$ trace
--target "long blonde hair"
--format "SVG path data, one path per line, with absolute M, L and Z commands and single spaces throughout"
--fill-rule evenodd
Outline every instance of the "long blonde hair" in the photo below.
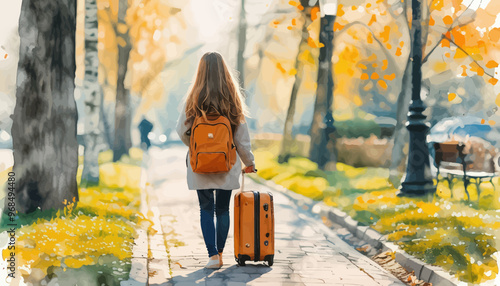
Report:
M 201 57 L 198 67 L 195 80 L 191 86 L 186 101 L 186 122 L 192 121 L 197 116 L 202 116 L 206 118 L 206 113 L 217 113 L 228 118 L 232 126 L 234 127 L 245 121 L 245 116 L 248 116 L 248 108 L 243 99 L 237 79 L 228 68 L 224 60 L 220 54 L 216 52 L 207 52 Z

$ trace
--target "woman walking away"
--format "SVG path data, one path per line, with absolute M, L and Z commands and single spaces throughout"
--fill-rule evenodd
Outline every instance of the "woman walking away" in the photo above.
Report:
M 185 104 L 177 123 L 177 132 L 184 144 L 190 147 L 186 160 L 188 189 L 197 191 L 200 208 L 200 218 L 202 232 L 209 258 L 206 268 L 219 268 L 223 265 L 222 254 L 228 234 L 230 224 L 229 207 L 232 190 L 240 188 L 239 179 L 242 167 L 240 160 L 246 165 L 245 172 L 255 172 L 255 167 L 248 128 L 244 117 L 248 115 L 246 106 L 242 98 L 239 85 L 220 54 L 216 52 L 209 52 L 204 54 L 199 63 L 195 80 L 188 93 Z M 214 211 L 217 219 L 214 225 Z

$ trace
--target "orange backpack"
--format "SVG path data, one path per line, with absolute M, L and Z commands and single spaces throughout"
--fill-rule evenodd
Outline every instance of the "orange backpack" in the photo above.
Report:
M 202 174 L 215 173 L 221 173 L 228 172 L 236 162 L 236 147 L 233 142 L 233 136 L 230 122 L 226 117 L 219 115 L 213 116 L 207 115 L 207 119 L 201 116 L 195 118 L 191 130 L 189 153 L 190 155 L 190 162 L 193 172 Z

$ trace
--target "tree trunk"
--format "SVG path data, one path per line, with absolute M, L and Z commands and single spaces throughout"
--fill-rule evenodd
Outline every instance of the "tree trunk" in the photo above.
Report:
M 100 88 L 101 95 L 100 108 L 100 129 L 104 136 L 107 146 L 108 150 L 113 148 L 113 136 L 112 131 L 113 131 L 110 123 L 107 117 L 104 104 L 104 91 L 101 85 Z
M 247 28 L 246 19 L 245 4 L 245 0 L 241 0 L 241 5 L 239 23 L 238 38 L 238 42 L 237 65 L 237 69 L 239 73 L 240 84 L 242 91 L 245 87 L 245 77 L 244 68 L 245 62 L 244 57 L 244 53 L 246 45 L 246 32 Z
M 281 164 L 287 162 L 291 155 L 292 151 L 292 141 L 293 139 L 292 134 L 293 124 L 296 107 L 296 101 L 298 92 L 300 88 L 302 82 L 303 64 L 299 59 L 301 54 L 306 50 L 307 46 L 307 40 L 309 36 L 307 28 L 310 22 L 310 8 L 306 8 L 309 12 L 304 15 L 305 22 L 302 28 L 301 37 L 295 63 L 295 69 L 296 71 L 294 84 L 291 93 L 289 105 L 285 122 L 284 129 L 281 151 L 278 160 Z
M 14 110 L 12 132 L 14 152 L 14 161 L 16 209 L 21 213 L 33 212 L 38 208 L 43 210 L 64 208 L 64 201 L 71 202 L 78 201 L 78 191 L 76 178 L 78 163 L 78 144 L 76 139 L 77 113 L 74 95 L 75 84 L 74 83 L 76 66 L 75 59 L 76 1 L 52 0 L 23 0 L 19 24 L 20 51 L 17 75 L 16 105 Z M 7 206 L 9 200 L 5 200 Z
M 334 171 L 335 167 L 336 156 L 335 152 L 333 118 L 332 114 L 333 94 L 334 87 L 332 71 L 333 38 L 334 36 L 333 27 L 336 15 L 325 15 L 321 20 L 321 24 L 320 41 L 324 46 L 320 48 L 319 65 L 317 83 L 317 89 L 313 115 L 313 119 L 310 131 L 311 141 L 309 155 L 310 160 L 317 163 L 320 169 L 325 169 L 326 164 L 330 161 L 329 169 Z
M 401 169 L 402 162 L 405 162 L 407 154 L 404 153 L 404 148 L 409 139 L 408 131 L 405 126 L 407 117 L 408 110 L 411 98 L 412 66 L 412 61 L 408 58 L 405 70 L 404 71 L 401 90 L 398 97 L 397 104 L 397 110 L 396 119 L 397 121 L 393 137 L 394 146 L 393 144 L 390 168 L 390 179 L 394 186 L 399 187 L 401 177 L 405 169 Z
M 113 149 L 114 129 L 113 130 L 114 122 L 113 114 L 112 110 L 107 110 L 105 103 L 104 96 L 105 95 L 103 86 L 109 87 L 108 77 L 108 73 L 106 69 L 103 65 L 100 65 L 100 68 L 103 69 L 103 73 L 105 76 L 103 85 L 99 85 L 100 89 L 101 96 L 100 107 L 100 129 L 104 136 L 108 149 Z
M 84 165 L 81 182 L 82 187 L 99 185 L 99 174 L 98 155 L 102 147 L 102 140 L 99 127 L 102 96 L 98 80 L 98 71 L 99 63 L 97 46 L 98 42 L 98 31 L 97 8 L 96 0 L 87 0 L 85 4 L 85 73 L 83 86 L 83 90 L 85 97 L 85 134 Z
M 131 47 L 128 31 L 122 31 L 118 28 L 116 30 L 118 42 L 118 63 L 117 86 L 116 96 L 115 117 L 115 132 L 113 148 L 113 161 L 116 162 L 124 155 L 129 153 L 128 152 L 131 147 L 131 116 L 129 106 L 130 98 L 130 94 L 129 90 L 125 88 L 124 84 Z M 126 25 L 125 20 L 126 13 L 128 6 L 127 0 L 120 0 L 118 15 L 118 27 Z

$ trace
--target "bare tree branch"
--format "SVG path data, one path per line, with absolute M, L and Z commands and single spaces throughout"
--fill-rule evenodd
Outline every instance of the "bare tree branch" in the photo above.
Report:
M 112 20 L 112 15 L 111 10 L 109 7 L 103 10 L 107 12 L 106 13 L 108 20 L 107 22 L 111 25 L 115 33 L 116 36 L 117 34 L 117 23 Z
M 156 72 L 155 71 L 151 71 L 148 76 L 145 76 L 143 81 L 141 83 L 141 92 L 143 92 L 149 88 L 153 83 L 158 81 L 161 80 L 157 78 L 158 75 L 170 67 L 180 63 L 184 59 L 191 54 L 195 52 L 204 46 L 204 44 L 197 44 L 187 50 L 180 56 L 174 59 L 170 60 L 164 64 L 163 68 Z
M 392 55 L 385 47 L 382 42 L 378 39 L 374 33 L 368 25 L 364 23 L 359 21 L 355 21 L 345 25 L 343 29 L 335 33 L 334 41 L 345 31 L 346 31 L 350 28 L 355 25 L 360 25 L 366 28 L 371 35 L 372 33 L 372 35 L 374 39 L 378 44 L 381 48 L 388 61 L 390 61 L 397 69 L 397 65 L 394 63 L 394 59 Z
M 431 7 L 434 2 L 434 0 L 430 0 L 427 9 L 428 7 L 428 11 L 431 11 Z
M 422 13 L 426 16 L 423 17 L 422 28 L 423 35 L 422 36 L 422 43 L 426 43 L 428 42 L 430 26 L 431 11 L 430 6 L 427 6 L 425 11 L 423 8 L 422 11 L 423 9 Z M 424 52 L 425 50 L 425 45 L 423 51 Z M 421 5 L 425 7 L 426 5 Z
M 450 32 L 455 28 L 455 24 L 461 16 L 465 14 L 470 8 L 474 1 L 471 1 L 471 2 L 465 11 L 462 13 L 456 18 L 455 18 L 453 22 L 445 33 L 442 34 L 441 38 L 437 43 L 425 57 L 423 58 L 422 63 L 423 64 L 427 61 L 429 57 L 439 45 L 441 42 L 445 37 L 446 33 Z M 469 24 L 470 23 L 465 23 L 462 25 L 461 26 Z M 481 0 L 480 5 L 482 2 L 482 0 Z M 432 0 L 431 3 L 432 5 Z
M 267 27 L 266 32 L 264 39 L 258 44 L 258 48 L 259 46 L 257 53 L 260 58 L 262 58 L 264 54 L 264 51 L 267 47 L 274 34 L 270 28 L 268 28 Z M 257 69 L 260 70 L 260 69 L 261 68 Z M 259 64 L 260 66 L 260 63 Z
M 473 62 L 477 64 L 482 70 L 483 68 L 484 73 L 492 78 L 494 78 L 494 75 L 492 75 L 486 72 L 485 68 L 480 65 L 470 54 L 457 44 L 449 37 L 447 36 L 445 36 L 445 40 L 446 38 L 450 43 L 454 44 L 457 48 L 463 52 L 469 57 L 473 60 Z
M 422 61 L 422 65 L 427 62 L 427 61 L 429 57 L 439 45 L 445 37 L 445 34 L 442 34 L 441 38 L 437 43 L 425 57 L 424 57 Z

